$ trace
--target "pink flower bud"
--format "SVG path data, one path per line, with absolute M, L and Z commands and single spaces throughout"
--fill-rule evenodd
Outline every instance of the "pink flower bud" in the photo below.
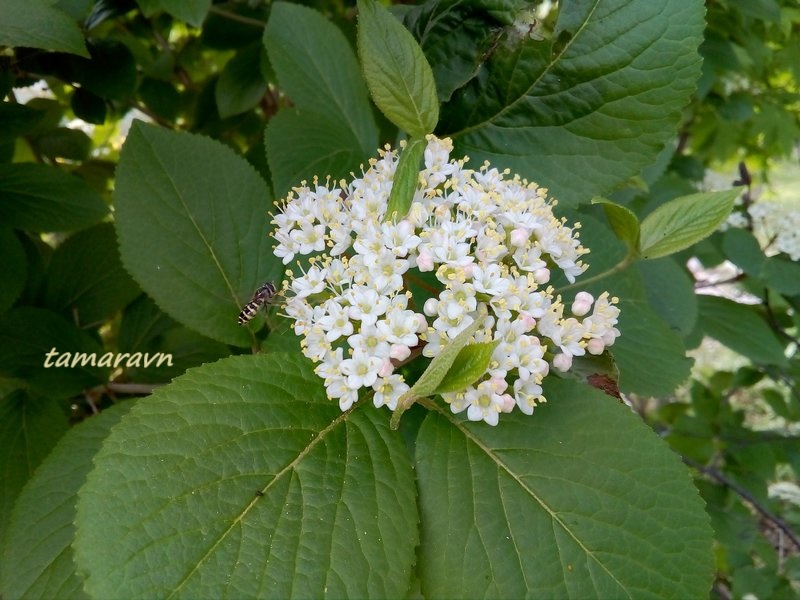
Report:
M 580 317 L 586 315 L 591 308 L 594 301 L 594 299 L 592 295 L 586 292 L 579 292 L 576 296 L 571 308 L 573 315 Z
M 399 361 L 403 361 L 409 357 L 411 353 L 411 351 L 409 347 L 403 344 L 393 344 L 390 349 L 390 357 L 395 360 Z M 387 375 L 380 375 L 384 377 Z
M 433 269 L 433 260 L 432 256 L 425 252 L 421 252 L 417 257 L 417 266 L 421 272 L 432 271 Z
M 536 325 L 536 321 L 529 313 L 525 312 L 519 312 L 519 319 L 524 326 L 526 332 L 531 331 Z
M 512 246 L 519 247 L 524 247 L 528 241 L 530 237 L 530 233 L 527 229 L 523 228 L 516 228 L 510 232 L 510 242 Z
M 590 354 L 594 355 L 598 355 L 602 354 L 605 348 L 606 344 L 602 339 L 597 338 L 593 338 L 588 341 L 587 346 L 587 350 Z
M 437 315 L 438 304 L 438 300 L 435 298 L 430 298 L 425 301 L 423 307 L 423 311 L 425 315 L 429 316 L 433 316 Z
M 511 395 L 507 394 L 503 394 L 501 397 L 502 401 L 501 412 L 508 413 L 512 411 L 516 403 L 514 399 Z
M 490 385 L 491 389 L 494 393 L 499 394 L 503 392 L 508 388 L 508 384 L 504 378 L 492 377 L 490 380 Z
M 546 268 L 541 268 L 534 271 L 534 278 L 537 283 L 545 283 L 549 282 L 550 278 L 550 270 Z
M 394 366 L 390 360 L 385 360 L 378 373 L 379 377 L 388 377 L 392 374 L 394 370 Z
M 568 354 L 562 353 L 558 353 L 554 358 L 552 362 L 553 366 L 560 371 L 565 372 L 569 370 L 572 365 L 572 356 Z

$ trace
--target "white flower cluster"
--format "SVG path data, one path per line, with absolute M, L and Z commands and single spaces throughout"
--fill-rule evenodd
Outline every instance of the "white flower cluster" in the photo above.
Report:
M 464 168 L 465 160 L 450 161 L 451 141 L 429 136 L 417 190 L 407 216 L 383 221 L 399 155 L 387 147 L 360 177 L 347 184 L 297 187 L 279 206 L 280 212 L 273 218 L 276 255 L 287 265 L 298 255 L 308 255 L 306 264 L 284 282 L 285 314 L 292 318 L 305 355 L 317 363 L 316 373 L 324 379 L 328 396 L 346 410 L 356 401 L 360 388 L 374 389 L 373 404 L 394 409 L 399 399 L 410 387 L 396 368 L 419 354 L 432 357 L 477 319 L 479 303 L 489 310 L 472 338 L 474 342 L 496 342 L 486 373 L 464 391 L 442 395 L 455 413 L 466 409 L 469 419 L 497 423 L 499 413 L 512 411 L 515 405 L 529 415 L 537 403 L 545 401 L 540 384 L 552 365 L 563 372 L 570 368 L 573 356 L 602 353 L 618 337 L 616 299 L 579 292 L 566 315 L 566 307 L 548 284 L 553 267 L 560 269 L 571 283 L 586 269 L 579 257 L 586 253 L 573 230 L 555 217 L 543 189 L 485 165 L 477 171 Z M 408 288 L 412 281 L 418 290 L 416 298 Z
M 767 240 L 769 245 L 766 250 L 769 255 L 780 253 L 785 253 L 794 261 L 800 260 L 800 212 L 793 203 L 785 203 L 766 200 L 761 200 L 748 205 L 747 211 L 752 222 L 753 232 L 760 240 Z M 738 228 L 748 228 L 750 224 L 739 199 L 739 208 L 730 214 L 727 221 L 728 226 Z

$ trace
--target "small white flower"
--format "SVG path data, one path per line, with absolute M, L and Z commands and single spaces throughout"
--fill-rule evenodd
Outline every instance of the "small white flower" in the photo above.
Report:
M 372 386 L 375 391 L 373 398 L 373 403 L 375 407 L 386 406 L 391 410 L 395 410 L 398 400 L 403 394 L 409 390 L 409 386 L 405 383 L 400 375 L 394 374 L 380 379 Z
M 341 371 L 346 377 L 346 384 L 349 389 L 353 390 L 357 390 L 362 387 L 370 387 L 375 383 L 378 373 L 382 366 L 383 362 L 380 358 L 369 355 L 361 349 L 357 349 L 353 353 L 352 357 L 342 361 L 341 366 Z

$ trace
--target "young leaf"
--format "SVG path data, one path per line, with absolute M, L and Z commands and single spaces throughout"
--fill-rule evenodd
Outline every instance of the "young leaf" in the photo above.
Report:
M 397 407 L 392 415 L 391 422 L 392 429 L 397 429 L 401 415 L 406 410 L 418 399 L 431 396 L 437 393 L 438 388 L 458 357 L 461 351 L 469 342 L 472 336 L 482 325 L 488 311 L 484 304 L 479 304 L 478 313 L 474 321 L 462 331 L 435 356 L 421 376 L 411 388 L 398 399 Z
M 440 132 L 454 137 L 457 155 L 468 154 L 477 165 L 488 159 L 548 188 L 563 206 L 573 206 L 608 192 L 652 162 L 672 137 L 700 73 L 701 60 L 696 50 L 703 38 L 704 2 L 681 0 L 617 0 L 590 2 L 571 1 L 559 2 L 559 12 L 551 39 L 537 40 L 512 27 L 485 53 L 479 74 L 442 106 Z
M 89 56 L 81 31 L 76 22 L 65 13 L 53 6 L 52 0 L 3 0 L 0 4 L 0 46 L 39 48 L 46 50 L 76 54 L 85 57 Z
M 276 195 L 283 196 L 294 186 L 317 175 L 336 178 L 346 176 L 373 155 L 378 145 L 378 134 L 365 83 L 352 48 L 341 31 L 317 11 L 302 6 L 281 2 L 273 5 L 263 39 L 272 66 L 280 86 L 292 100 L 295 109 L 283 109 L 267 123 L 265 142 Z
M 461 349 L 452 365 L 438 385 L 435 392 L 437 394 L 462 391 L 477 380 L 477 378 L 485 373 L 494 350 L 500 341 L 469 344 Z
M 699 303 L 699 323 L 706 334 L 738 353 L 759 364 L 787 366 L 788 362 L 784 352 L 784 347 L 756 307 L 737 303 L 729 299 L 701 294 L 698 299 Z
M 435 84 L 430 66 L 416 41 L 400 22 L 374 0 L 358 0 L 358 39 L 359 55 L 369 89 L 374 102 L 389 120 L 412 137 L 422 137 L 432 132 L 438 121 L 439 109 Z
M 639 246 L 640 228 L 638 217 L 631 210 L 626 207 L 603 198 L 592 198 L 592 204 L 601 204 L 604 212 L 612 229 L 617 237 L 626 244 L 630 251 L 637 251 Z
M 416 442 L 416 466 L 422 527 L 419 554 L 421 592 L 424 597 L 579 598 L 697 598 L 707 595 L 713 576 L 712 531 L 701 500 L 680 460 L 638 417 L 612 399 L 579 383 L 550 378 L 545 393 L 550 400 L 529 417 L 517 412 L 504 416 L 498 428 L 466 422 L 444 410 L 427 415 Z
M 407 214 L 413 201 L 413 197 L 419 183 L 420 165 L 427 143 L 423 137 L 411 139 L 405 149 L 401 152 L 395 173 L 386 212 L 386 220 L 403 219 Z
M 689 247 L 710 235 L 726 219 L 733 207 L 734 200 L 741 192 L 737 189 L 720 192 L 697 193 L 675 199 L 660 206 L 646 217 L 641 224 L 640 254 L 646 259 L 657 258 L 675 253 Z
M 130 408 L 134 402 L 126 402 L 107 409 L 70 430 L 59 442 L 23 489 L 11 514 L 0 569 L 0 595 L 7 598 L 88 598 L 83 591 L 83 579 L 75 570 L 71 545 L 75 530 L 74 522 L 77 494 L 92 466 L 92 459 L 109 431 Z
M 10 226 L 36 232 L 68 231 L 85 227 L 100 221 L 108 212 L 108 208 L 100 196 L 89 187 L 83 180 L 66 172 L 59 168 L 35 163 L 17 163 L 13 164 L 0 164 L 0 222 Z
M 204 335 L 223 342 L 242 346 L 252 344 L 251 334 L 236 323 L 236 315 L 263 281 L 280 280 L 281 264 L 271 253 L 266 214 L 270 199 L 266 185 L 246 160 L 218 142 L 195 135 L 171 132 L 137 122 L 131 129 L 120 157 L 115 190 L 115 218 L 122 262 L 134 278 L 168 315 Z
M 195 369 L 136 404 L 111 433 L 94 460 L 95 467 L 78 495 L 75 547 L 77 567 L 88 574 L 85 588 L 92 597 L 185 597 L 189 598 L 254 597 L 405 597 L 415 556 L 417 517 L 413 473 L 403 440 L 387 428 L 384 415 L 372 408 L 342 413 L 327 397 L 309 362 L 295 354 L 234 357 Z

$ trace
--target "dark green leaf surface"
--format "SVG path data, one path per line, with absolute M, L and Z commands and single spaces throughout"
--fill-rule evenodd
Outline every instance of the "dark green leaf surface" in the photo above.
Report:
M 201 26 L 211 5 L 211 0 L 136 0 L 145 15 L 149 17 L 161 11 L 165 12 L 196 27 Z
M 359 56 L 370 93 L 376 105 L 390 121 L 412 137 L 422 137 L 432 132 L 439 119 L 439 103 L 432 71 L 419 45 L 406 28 L 387 10 L 373 0 L 359 0 L 358 39 Z
M 53 2 L 49 0 L 3 0 L 0 4 L 0 46 L 39 48 L 46 50 L 73 53 L 87 58 L 88 54 L 82 34 L 76 22 L 65 13 L 52 6 Z
M 250 345 L 252 339 L 247 330 L 237 325 L 236 316 L 255 289 L 266 280 L 280 280 L 281 264 L 271 253 L 271 244 L 266 232 L 269 196 L 265 183 L 244 159 L 222 144 L 200 136 L 168 132 L 153 126 L 134 123 L 120 157 L 115 193 L 116 223 L 123 265 L 164 311 L 176 320 L 209 337 L 229 344 Z
M 245 112 L 255 107 L 264 96 L 267 90 L 268 85 L 261 75 L 260 64 L 263 47 L 261 43 L 255 42 L 238 51 L 236 55 L 226 63 L 225 67 L 216 83 L 215 96 L 220 117 L 225 118 Z
M 6 311 L 17 299 L 24 289 L 27 273 L 27 264 L 24 250 L 14 231 L 4 227 L 0 227 L 0 255 L 3 261 L 3 268 L 0 272 L 0 314 Z
M 91 367 L 91 355 L 95 354 L 95 366 L 103 354 L 102 348 L 96 339 L 59 315 L 48 310 L 24 306 L 13 309 L 0 318 L 0 373 L 24 379 L 30 392 L 51 399 L 71 397 L 106 380 L 108 370 L 97 366 Z M 73 362 L 79 353 L 83 353 L 80 362 Z
M 685 336 L 692 332 L 696 322 L 698 312 L 697 297 L 694 291 L 693 281 L 686 272 L 673 258 L 668 258 L 637 262 L 636 267 L 643 281 L 648 302 L 654 311 L 666 322 Z
M 674 199 L 660 206 L 646 217 L 641 224 L 640 252 L 644 258 L 656 258 L 672 254 L 689 247 L 712 234 L 730 213 L 735 199 L 742 192 L 737 189 L 719 192 L 698 193 Z
M 265 132 L 265 143 L 269 166 L 272 176 L 275 195 L 284 198 L 288 192 L 303 181 L 311 182 L 316 174 L 324 180 L 327 175 L 343 177 L 366 161 L 364 157 L 376 154 L 376 146 L 368 154 L 361 150 L 352 130 L 343 122 L 332 118 L 327 114 L 289 109 L 283 109 L 270 120 Z
M 52 257 L 47 276 L 45 298 L 46 305 L 83 326 L 100 322 L 108 318 L 135 298 L 141 292 L 136 284 L 124 270 L 120 261 L 115 232 L 112 223 L 104 223 L 82 231 L 72 236 L 57 248 Z
M 786 366 L 788 362 L 784 354 L 784 347 L 756 306 L 740 304 L 726 298 L 704 295 L 698 297 L 699 306 L 700 324 L 704 333 L 756 363 Z
M 280 111 L 269 123 L 265 136 L 268 160 L 273 177 L 276 195 L 283 196 L 303 179 L 311 179 L 314 175 L 344 177 L 374 154 L 378 145 L 378 135 L 367 93 L 367 89 L 351 47 L 340 30 L 317 12 L 308 8 L 281 2 L 274 5 L 264 35 L 264 43 L 280 86 L 292 100 L 295 111 Z
M 700 56 L 695 52 L 702 38 L 704 7 L 700 0 L 618 0 L 602 1 L 573 0 L 559 3 L 559 13 L 552 39 L 539 41 L 511 33 L 503 38 L 493 50 L 481 72 L 443 107 L 439 133 L 454 136 L 458 155 L 468 154 L 477 165 L 486 159 L 541 184 L 568 207 L 605 194 L 652 162 L 672 135 L 700 73 Z
M 712 532 L 701 500 L 679 458 L 634 414 L 611 398 L 574 382 L 553 379 L 545 389 L 549 402 L 537 408 L 531 417 L 517 413 L 504 415 L 496 428 L 466 422 L 444 411 L 430 414 L 422 426 L 415 450 L 422 522 L 420 560 L 422 596 L 426 597 L 537 598 L 699 598 L 707 595 L 713 575 Z
M 10 513 L 17 496 L 34 471 L 67 429 L 68 425 L 66 416 L 56 401 L 40 397 L 32 397 L 20 390 L 0 394 L 0 479 L 3 483 L 0 487 L 0 541 L 4 539 L 4 535 Z
M 412 471 L 402 439 L 386 428 L 388 413 L 366 406 L 344 414 L 327 397 L 307 360 L 287 355 L 233 357 L 192 371 L 137 403 L 110 435 L 95 459 L 96 466 L 79 494 L 75 548 L 78 567 L 88 574 L 86 589 L 93 597 L 162 597 L 183 598 L 266 597 L 360 598 L 405 596 L 410 581 L 416 538 L 417 515 Z
M 36 232 L 65 231 L 77 229 L 96 223 L 108 213 L 108 209 L 101 197 L 82 180 L 59 168 L 33 163 L 22 163 L 18 164 L 0 164 L 0 222 L 7 225 Z
M 92 459 L 111 428 L 131 406 L 131 401 L 106 410 L 70 430 L 59 442 L 21 493 L 11 516 L 0 565 L 0 594 L 6 598 L 88 598 L 82 589 L 83 578 L 75 572 L 71 545 L 75 531 L 73 524 L 77 494 L 92 466 Z

